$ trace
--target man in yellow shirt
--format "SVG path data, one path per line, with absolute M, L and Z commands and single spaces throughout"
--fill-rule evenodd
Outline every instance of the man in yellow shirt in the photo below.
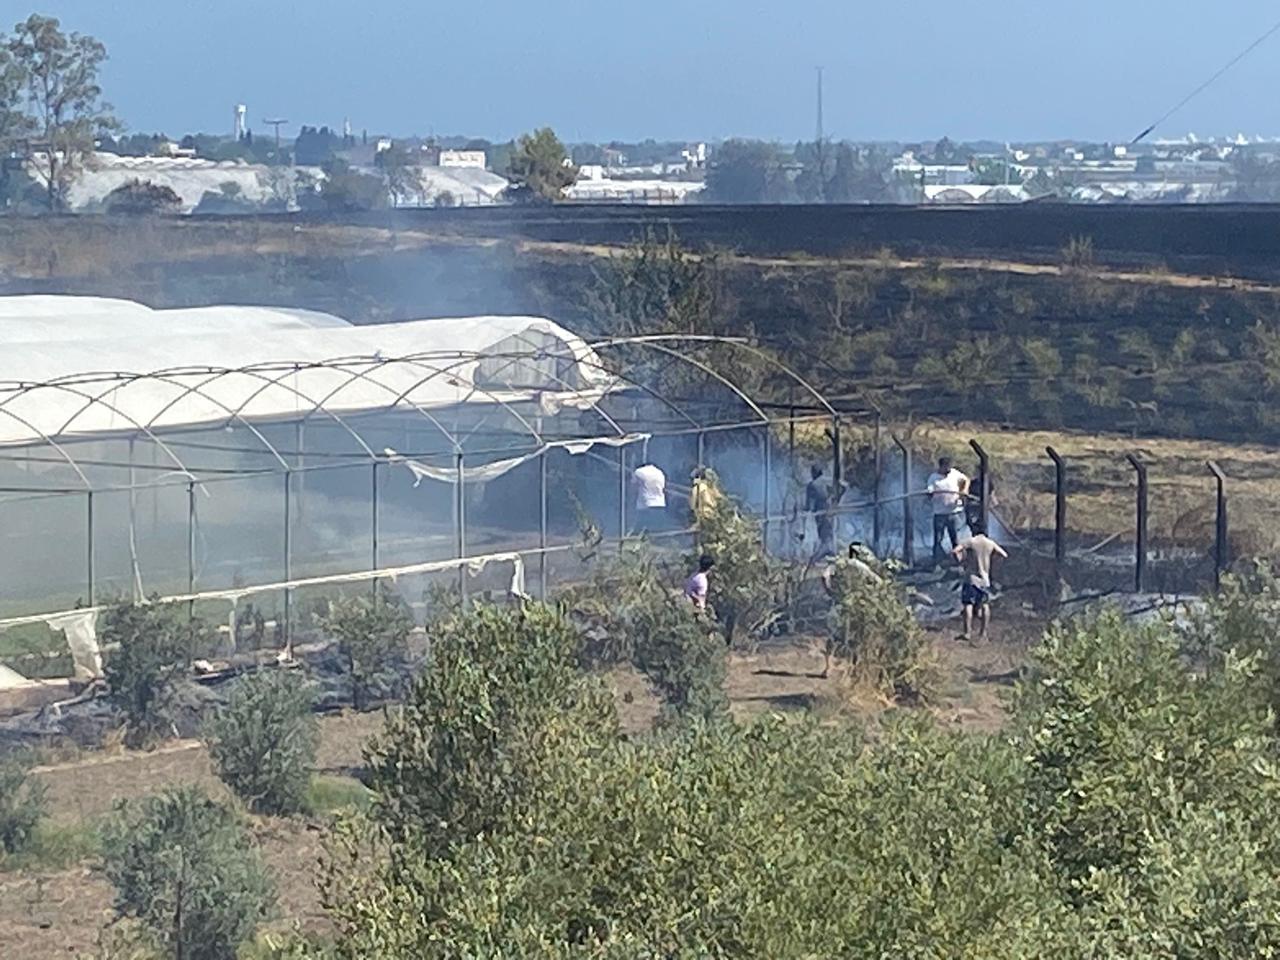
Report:
M 699 467 L 693 471 L 691 478 L 692 484 L 689 497 L 689 503 L 695 524 L 708 519 L 718 506 L 720 497 L 720 493 L 705 468 Z

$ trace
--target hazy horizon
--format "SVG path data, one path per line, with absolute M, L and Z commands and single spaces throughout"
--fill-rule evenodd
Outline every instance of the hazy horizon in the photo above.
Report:
M 34 9 L 104 41 L 111 55 L 102 77 L 105 93 L 131 132 L 230 132 L 234 103 L 247 103 L 253 132 L 265 134 L 264 117 L 288 117 L 287 136 L 304 124 L 337 127 L 348 117 L 356 133 L 457 134 L 500 140 L 549 124 L 567 141 L 723 139 L 738 136 L 791 142 L 814 137 L 816 66 L 825 70 L 825 132 L 833 138 L 863 141 L 994 140 L 1129 140 L 1276 22 L 1276 8 L 1259 0 L 1237 2 L 1231 15 L 1205 21 L 1202 5 L 1172 0 L 1146 11 L 1083 0 L 1071 10 L 1018 13 L 1012 7 L 965 10 L 933 0 L 912 5 L 869 3 L 858 10 L 834 0 L 803 0 L 785 7 L 751 0 L 706 0 L 696 7 L 667 1 L 594 9 L 555 0 L 535 8 L 501 2 L 482 8 L 369 0 L 357 8 L 336 0 L 261 4 L 238 0 L 178 5 L 162 0 L 131 0 L 128 15 L 92 0 L 59 0 L 31 8 L 13 6 L 0 22 L 6 29 Z M 1280 36 L 1275 36 L 1152 136 L 1280 135 L 1280 104 L 1264 93 L 1280 85 Z

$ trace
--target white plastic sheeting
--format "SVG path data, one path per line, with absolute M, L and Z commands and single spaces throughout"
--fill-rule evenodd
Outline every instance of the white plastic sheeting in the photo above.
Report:
M 135 180 L 171 188 L 179 198 L 181 212 L 190 213 L 208 195 L 231 201 L 248 212 L 267 207 L 296 208 L 298 195 L 323 176 L 318 167 L 296 166 L 290 167 L 179 157 L 126 157 L 95 151 L 88 164 L 75 172 L 68 185 L 66 200 L 69 210 L 88 211 L 99 209 L 112 191 Z
M 517 456 L 480 465 L 464 467 L 461 477 L 464 483 L 487 482 L 551 450 L 561 449 L 576 457 L 591 450 L 597 445 L 617 448 L 648 441 L 652 435 L 648 433 L 629 433 L 621 436 L 578 440 L 555 441 L 543 444 L 533 451 Z M 388 463 L 403 464 L 415 478 L 413 486 L 417 489 L 424 479 L 453 484 L 458 482 L 459 474 L 456 468 L 433 467 L 416 460 L 404 457 L 392 449 L 388 448 L 383 451 Z
M 508 403 L 538 399 L 544 409 L 590 405 L 611 388 L 614 382 L 582 339 L 548 319 L 523 316 L 483 316 L 355 326 L 325 314 L 273 308 L 218 307 L 168 311 L 119 300 L 43 297 L 0 298 L 0 445 L 33 444 L 45 439 L 184 427 L 221 422 L 285 419 L 322 411 L 336 414 L 402 407 L 422 411 L 471 403 Z
M 213 306 L 160 310 L 129 300 L 84 296 L 39 295 L 0 296 L 0 344 L 122 339 L 129 337 L 173 337 L 215 333 L 222 334 L 249 333 L 277 329 L 345 328 L 351 325 L 341 318 L 321 312 L 291 308 L 246 306 Z

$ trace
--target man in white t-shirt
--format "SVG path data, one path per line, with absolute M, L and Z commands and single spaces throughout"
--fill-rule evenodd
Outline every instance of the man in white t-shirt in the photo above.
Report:
M 633 471 L 633 484 L 636 490 L 636 512 L 635 531 L 640 533 L 661 529 L 666 513 L 666 477 L 662 470 L 650 462 L 646 462 Z
M 933 514 L 933 563 L 935 568 L 946 554 L 942 545 L 944 534 L 949 534 L 952 550 L 959 546 L 959 524 L 964 515 L 964 506 L 969 490 L 970 479 L 960 471 L 954 468 L 949 457 L 939 458 L 938 471 L 930 475 L 926 484 L 926 491 L 931 501 Z

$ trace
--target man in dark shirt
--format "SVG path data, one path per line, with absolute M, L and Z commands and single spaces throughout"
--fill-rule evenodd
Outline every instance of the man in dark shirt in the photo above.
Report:
M 813 515 L 817 534 L 817 546 L 813 555 L 815 559 L 835 554 L 834 525 L 831 513 L 831 491 L 823 481 L 824 467 L 815 464 L 811 468 L 811 481 L 806 485 L 805 510 Z

